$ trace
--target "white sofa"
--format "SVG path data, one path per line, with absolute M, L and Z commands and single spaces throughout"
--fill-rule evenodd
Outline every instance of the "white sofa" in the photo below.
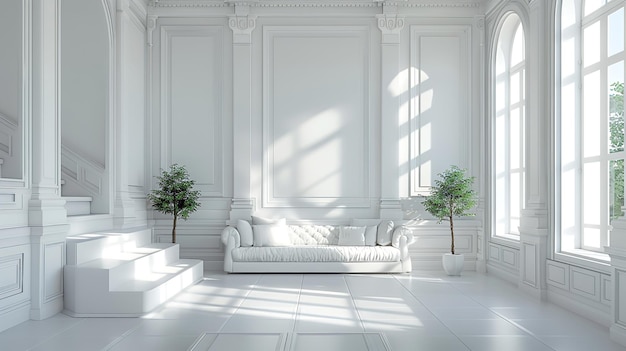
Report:
M 327 225 L 286 225 L 285 220 L 269 221 L 253 217 L 252 225 L 247 221 L 238 220 L 237 226 L 228 226 L 223 230 L 221 238 L 225 247 L 224 270 L 229 273 L 251 273 L 258 272 L 291 273 L 393 273 L 411 272 L 412 268 L 408 247 L 414 240 L 411 231 L 403 226 L 394 227 L 393 222 L 376 220 L 379 224 L 373 225 L 371 220 L 354 220 L 351 226 Z

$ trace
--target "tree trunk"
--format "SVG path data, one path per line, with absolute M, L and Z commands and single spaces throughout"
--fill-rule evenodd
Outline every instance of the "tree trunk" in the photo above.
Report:
M 177 216 L 175 215 L 173 220 L 172 235 L 172 243 L 176 243 L 176 232 Z
M 453 217 L 452 214 L 449 218 L 451 235 L 451 254 L 455 254 L 454 235 L 454 228 L 453 221 Z

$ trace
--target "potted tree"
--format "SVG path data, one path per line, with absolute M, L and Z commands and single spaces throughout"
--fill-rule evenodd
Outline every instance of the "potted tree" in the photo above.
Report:
M 448 275 L 460 275 L 463 267 L 464 255 L 455 253 L 454 223 L 453 216 L 471 216 L 475 214 L 467 212 L 476 205 L 475 192 L 472 188 L 474 177 L 465 176 L 465 171 L 456 166 L 453 166 L 443 172 L 438 174 L 439 179 L 436 179 L 429 196 L 422 203 L 427 211 L 441 222 L 444 220 L 449 220 L 451 239 L 451 243 L 450 252 L 443 255 L 442 261 L 444 269 Z
M 162 213 L 173 215 L 172 236 L 172 243 L 176 243 L 176 227 L 178 218 L 187 219 L 191 213 L 195 212 L 200 205 L 198 199 L 200 195 L 199 191 L 193 190 L 194 180 L 190 179 L 187 171 L 184 166 L 174 164 L 167 170 L 163 170 L 160 176 L 157 177 L 159 183 L 159 187 L 148 194 L 148 198 L 151 202 L 154 209 Z

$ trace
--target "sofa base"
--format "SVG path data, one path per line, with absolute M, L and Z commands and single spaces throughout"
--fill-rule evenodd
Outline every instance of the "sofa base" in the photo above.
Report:
M 409 273 L 411 269 L 405 270 L 402 262 L 307 262 L 235 262 L 232 262 L 232 270 L 227 270 L 227 273 Z

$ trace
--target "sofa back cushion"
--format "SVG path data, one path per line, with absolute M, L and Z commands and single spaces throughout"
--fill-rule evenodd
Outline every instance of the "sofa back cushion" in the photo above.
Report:
M 365 246 L 365 236 L 366 226 L 341 226 L 339 236 L 338 245 L 343 246 Z
M 262 225 L 253 225 L 253 246 L 258 247 L 292 246 L 292 243 L 289 237 L 286 225 L 278 225 L 264 224 Z

